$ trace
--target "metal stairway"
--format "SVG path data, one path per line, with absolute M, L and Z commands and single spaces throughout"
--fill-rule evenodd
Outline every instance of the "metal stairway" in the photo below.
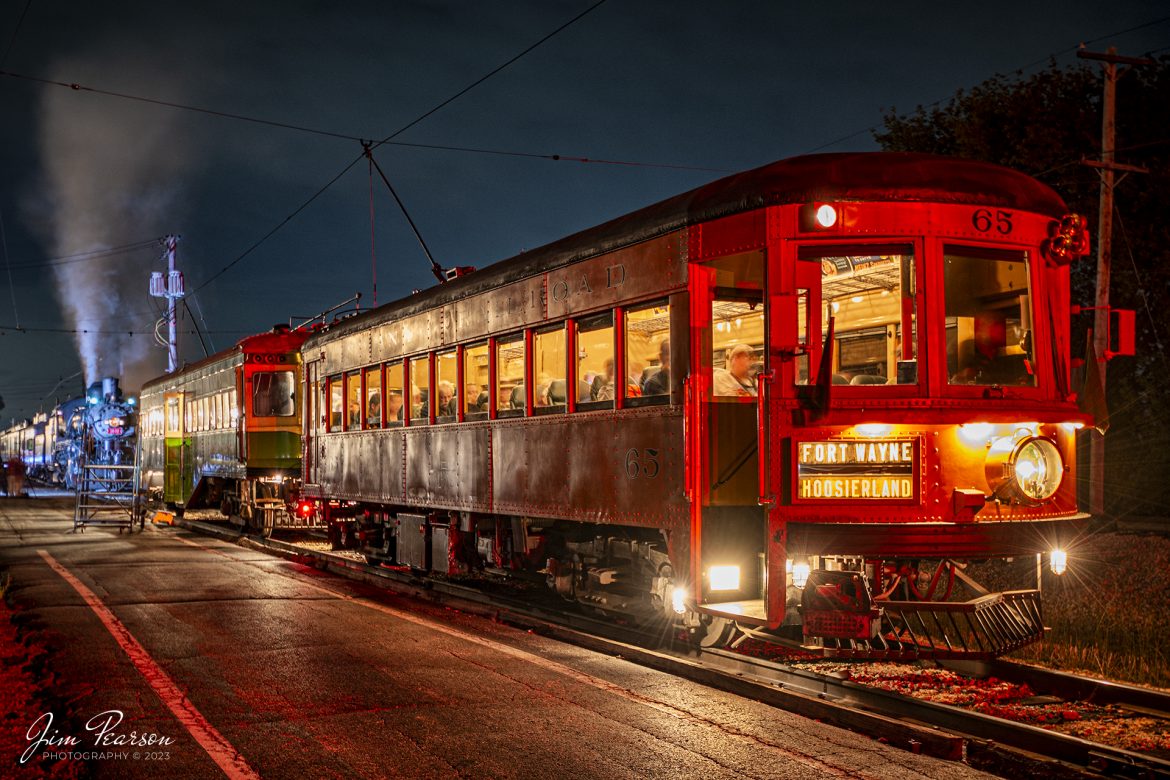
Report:
M 83 454 L 79 467 L 74 520 L 74 532 L 93 526 L 132 530 L 136 524 L 140 531 L 143 527 L 143 520 L 140 513 L 136 513 L 135 470 L 134 464 L 90 464 L 87 457 Z

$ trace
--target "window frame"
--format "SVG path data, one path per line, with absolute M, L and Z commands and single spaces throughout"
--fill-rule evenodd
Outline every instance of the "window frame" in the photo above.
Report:
M 491 419 L 504 419 L 527 416 L 531 404 L 530 400 L 532 384 L 529 374 L 530 359 L 529 352 L 530 330 L 525 330 L 506 334 L 493 340 L 495 346 L 490 355 L 491 367 L 494 379 L 490 394 L 493 398 Z M 513 346 L 518 341 L 522 351 L 521 361 L 520 386 L 523 390 L 524 402 L 521 408 L 510 407 L 503 409 L 499 408 L 501 400 L 498 396 L 499 388 L 499 368 L 498 361 L 500 348 Z
M 928 337 L 926 324 L 934 312 L 935 287 L 927 285 L 934 281 L 927 275 L 937 256 L 927 240 L 922 235 L 835 238 L 831 240 L 793 242 L 791 258 L 797 275 L 789 311 L 775 311 L 776 323 L 768 326 L 775 333 L 781 317 L 791 317 L 800 334 L 802 325 L 799 320 L 798 289 L 804 290 L 799 264 L 819 264 L 825 258 L 835 256 L 853 256 L 860 253 L 910 255 L 913 267 L 914 301 L 912 321 L 915 333 L 916 382 L 903 384 L 834 384 L 832 392 L 843 392 L 846 397 L 859 394 L 865 397 L 920 397 L 928 395 L 934 380 L 930 372 L 935 361 L 930 351 L 932 338 Z M 791 385 L 785 388 L 786 395 L 797 388 L 815 386 L 811 372 L 818 369 L 822 358 L 825 333 L 820 321 L 813 322 L 811 314 L 815 301 L 817 312 L 822 311 L 826 303 L 823 293 L 824 276 L 817 269 L 817 288 L 808 290 L 806 321 L 803 325 L 805 337 L 808 341 L 806 353 L 810 374 L 808 384 L 796 384 L 798 377 L 794 372 Z M 840 366 L 840 331 L 835 328 L 834 365 Z M 895 324 L 896 334 L 903 324 L 900 318 Z M 895 355 L 895 373 L 899 361 Z M 813 257 L 801 256 L 806 252 Z
M 616 408 L 619 389 L 624 393 L 626 380 L 622 378 L 622 362 L 618 360 L 617 347 L 617 324 L 620 310 L 608 310 L 587 315 L 571 320 L 569 331 L 573 337 L 567 351 L 571 374 L 566 380 L 567 399 L 570 412 L 584 412 L 600 410 L 612 410 Z M 588 333 L 605 329 L 607 326 L 610 331 L 610 359 L 614 366 L 614 398 L 603 400 L 582 400 L 577 397 L 580 384 L 583 380 L 580 373 L 580 335 L 583 329 Z M 607 320 L 609 324 L 604 324 L 599 327 L 589 327 Z
M 382 410 L 383 428 L 397 428 L 406 426 L 409 413 L 409 404 L 406 391 L 408 385 L 406 378 L 405 360 L 400 358 L 380 364 L 379 369 L 382 376 Z M 402 411 L 402 419 L 388 419 L 388 401 L 390 389 L 390 370 L 397 365 L 403 373 L 400 379 L 400 394 L 403 400 Z
M 1044 271 L 1045 262 L 1036 246 L 1015 242 L 993 242 L 964 238 L 937 237 L 930 243 L 935 259 L 931 264 L 930 290 L 937 290 L 931 338 L 933 344 L 931 381 L 937 396 L 969 398 L 986 398 L 989 392 L 1015 398 L 1042 398 L 1047 396 L 1053 383 L 1056 369 L 1053 354 L 1049 315 L 1042 310 L 1038 317 L 1037 307 L 1047 307 L 1047 282 Z M 956 384 L 950 382 L 946 337 L 945 256 L 952 249 L 1000 253 L 1020 253 L 1027 265 L 1033 336 L 1032 356 L 1035 363 L 1036 381 L 1034 385 Z
M 630 315 L 652 308 L 666 308 L 667 326 L 667 338 L 672 343 L 672 360 L 675 353 L 674 342 L 674 315 L 669 297 L 640 302 L 621 309 L 621 370 L 628 375 L 628 319 Z M 637 408 L 645 406 L 669 405 L 671 401 L 671 392 L 649 396 L 628 396 L 625 381 L 620 389 L 621 408 Z
M 384 385 L 381 365 L 363 367 L 361 376 L 362 398 L 361 418 L 363 430 L 380 429 L 384 424 Z M 370 389 L 369 379 L 371 374 L 376 374 L 378 379 L 379 409 L 377 420 L 371 421 L 369 417 Z
M 529 384 L 530 389 L 526 393 L 532 416 L 541 416 L 568 413 L 568 385 L 569 367 L 571 363 L 568 320 L 563 320 L 555 323 L 546 323 L 529 330 L 528 351 L 530 358 L 527 362 L 529 366 L 528 371 L 531 380 Z M 541 406 L 536 405 L 536 344 L 539 337 L 560 331 L 564 346 L 564 361 L 561 367 L 564 377 L 566 393 L 566 402 L 558 404 L 551 403 Z M 556 380 L 550 376 L 550 383 Z

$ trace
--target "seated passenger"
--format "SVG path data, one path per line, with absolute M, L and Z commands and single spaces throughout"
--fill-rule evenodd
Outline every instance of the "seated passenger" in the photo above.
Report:
M 608 358 L 604 361 L 603 368 L 603 373 L 596 376 L 593 380 L 590 390 L 590 400 L 595 401 L 611 401 L 615 398 L 614 379 L 615 366 L 613 358 Z
M 355 428 L 360 426 L 360 404 L 355 400 L 350 402 L 348 409 L 348 428 Z
M 656 372 L 646 378 L 642 386 L 642 394 L 646 396 L 665 395 L 670 393 L 670 344 L 669 339 L 664 339 L 659 346 L 659 354 L 660 362 Z
M 380 426 L 381 404 L 381 399 L 379 391 L 372 391 L 367 402 L 367 424 L 374 427 Z
M 403 413 L 402 408 L 404 404 L 402 394 L 394 389 L 388 392 L 386 413 L 388 422 L 398 421 L 402 421 L 403 417 Z
M 757 388 L 754 379 L 751 375 L 750 370 L 754 360 L 754 350 L 746 344 L 737 344 L 728 350 L 726 361 L 726 369 L 715 368 L 713 379 L 713 395 L 727 397 L 745 397 L 757 395 Z
M 483 393 L 479 384 L 472 382 L 468 382 L 465 386 L 465 393 L 464 397 L 466 405 L 465 414 L 472 414 L 487 411 L 487 402 L 486 393 Z
M 449 381 L 443 380 L 437 384 L 437 399 L 436 416 L 443 417 L 456 415 L 457 405 L 454 385 Z

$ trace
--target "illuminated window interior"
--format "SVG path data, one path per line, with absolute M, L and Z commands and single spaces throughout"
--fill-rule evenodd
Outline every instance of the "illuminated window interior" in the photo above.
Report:
M 410 406 L 410 422 L 412 424 L 429 424 L 431 394 L 430 389 L 429 359 L 427 355 L 423 355 L 409 360 L 409 365 L 411 393 Z
M 462 399 L 466 419 L 477 419 L 485 417 L 488 411 L 489 367 L 489 351 L 486 343 L 467 347 L 464 351 L 464 385 Z
M 498 416 L 512 416 L 524 413 L 525 401 L 524 378 L 525 359 L 524 340 L 520 334 L 516 336 L 496 341 L 496 362 L 497 384 L 496 391 Z
M 556 329 L 535 334 L 533 351 L 534 401 L 535 407 L 555 411 L 564 411 L 567 394 L 565 377 L 566 361 L 566 333 L 563 326 Z
M 361 428 L 361 384 L 360 373 L 355 371 L 346 375 L 346 430 L 355 430 Z M 258 380 L 261 375 L 256 375 Z
M 375 367 L 365 370 L 366 397 L 365 406 L 366 426 L 370 428 L 377 428 L 381 426 L 382 393 L 381 383 L 382 379 L 380 367 Z
M 385 370 L 385 384 L 386 388 L 385 411 L 385 418 L 388 425 L 401 423 L 404 419 L 403 366 L 400 361 L 386 365 Z
M 989 250 L 948 246 L 944 250 L 947 362 L 947 371 L 950 383 L 956 385 L 999 385 L 1036 386 L 1035 359 L 1032 350 L 1032 316 L 1030 303 L 1028 262 L 1025 253 L 1015 251 Z
M 578 326 L 576 373 L 576 401 L 580 404 L 596 403 L 600 406 L 612 407 L 615 397 L 615 360 L 613 318 L 611 313 L 600 317 L 580 322 Z
M 453 421 L 457 413 L 457 388 L 458 384 L 457 365 L 457 355 L 455 350 L 450 350 L 436 355 L 436 402 L 435 411 L 436 417 L 445 422 Z
M 629 377 L 627 388 L 627 398 L 635 397 L 660 398 L 668 397 L 670 384 L 667 380 L 669 376 L 670 332 L 670 310 L 666 303 L 629 311 L 625 314 L 625 334 L 627 373 Z M 665 363 L 667 367 L 666 375 L 658 375 Z
M 918 383 L 916 329 L 916 289 L 913 254 L 909 247 L 860 247 L 848 247 L 831 254 L 806 248 L 801 251 L 801 260 L 819 262 L 821 270 L 821 334 L 827 333 L 830 316 L 834 321 L 833 383 L 855 385 L 912 385 Z M 800 365 L 798 383 L 808 383 L 808 366 L 806 360 Z M 805 323 L 807 299 L 800 297 L 799 323 Z

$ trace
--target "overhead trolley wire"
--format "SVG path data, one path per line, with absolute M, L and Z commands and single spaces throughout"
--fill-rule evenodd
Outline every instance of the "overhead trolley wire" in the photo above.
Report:
M 608 0 L 599 0 L 588 8 L 526 48 L 520 53 L 441 102 L 418 117 L 374 144 L 373 148 L 389 143 L 393 138 L 427 118 L 514 63 L 578 21 L 605 3 Z M 365 148 L 361 153 L 356 156 L 338 173 L 274 227 L 242 253 L 194 288 L 193 292 L 199 292 L 247 257 L 304 210 L 363 159 L 366 155 Z M 361 143 L 366 139 L 358 139 Z

